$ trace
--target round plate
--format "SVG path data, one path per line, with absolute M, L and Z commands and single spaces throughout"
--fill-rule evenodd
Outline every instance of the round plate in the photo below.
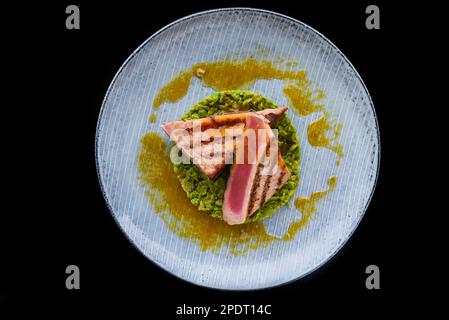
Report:
M 349 238 L 359 223 L 368 205 L 376 183 L 380 154 L 378 125 L 372 102 L 363 81 L 345 56 L 328 40 L 314 29 L 292 18 L 271 11 L 243 8 L 230 8 L 202 12 L 177 20 L 151 36 L 127 59 L 114 78 L 105 97 L 98 122 L 96 140 L 96 160 L 101 187 L 112 215 L 129 240 L 149 259 L 172 274 L 195 284 L 222 289 L 247 290 L 276 286 L 299 278 L 318 268 L 331 258 Z M 338 176 L 337 188 L 319 202 L 315 218 L 290 242 L 277 241 L 243 255 L 230 255 L 226 247 L 215 253 L 208 251 L 202 252 L 198 246 L 188 239 L 181 238 L 167 229 L 160 217 L 154 212 L 137 176 L 137 159 L 141 137 L 148 131 L 160 132 L 160 124 L 176 120 L 198 101 L 214 92 L 194 80 L 187 95 L 179 102 L 162 106 L 157 115 L 158 121 L 150 124 L 148 120 L 153 111 L 151 105 L 160 88 L 182 70 L 199 61 L 223 60 L 227 55 L 244 59 L 267 51 L 273 57 L 283 56 L 299 62 L 301 68 L 306 70 L 313 85 L 327 93 L 324 103 L 328 109 L 343 126 L 340 138 L 345 154 L 340 166 L 335 165 L 336 154 L 326 149 L 311 147 L 307 141 L 307 124 L 321 116 L 319 112 L 303 118 L 288 111 L 298 132 L 302 150 L 300 169 L 301 180 L 295 196 L 309 196 L 313 192 L 327 188 L 327 179 L 332 175 Z M 285 206 L 264 222 L 267 229 L 274 234 L 282 234 L 292 219 L 300 214 L 293 205 L 289 208 Z M 256 82 L 252 90 L 264 95 L 279 105 L 289 104 L 282 92 L 282 81 L 263 81 Z

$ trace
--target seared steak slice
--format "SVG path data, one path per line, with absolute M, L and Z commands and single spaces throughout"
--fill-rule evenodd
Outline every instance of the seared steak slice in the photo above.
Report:
M 231 170 L 224 196 L 223 209 L 223 219 L 230 225 L 241 224 L 275 194 L 277 190 L 282 187 L 291 175 L 282 158 L 278 149 L 276 139 L 268 123 L 267 119 L 255 114 L 248 114 L 243 137 L 237 144 L 237 153 L 236 158 Z M 249 131 L 253 131 L 257 137 L 256 143 L 248 143 Z M 244 161 L 238 161 L 237 156 L 243 154 Z M 257 132 L 262 129 L 262 136 Z
M 288 107 L 273 109 L 267 109 L 257 112 L 242 112 L 223 114 L 195 120 L 175 121 L 162 126 L 163 130 L 170 138 L 209 179 L 216 179 L 228 163 L 232 163 L 235 146 L 235 141 L 238 140 L 242 133 L 247 115 L 252 114 L 257 114 L 264 117 L 270 125 L 274 125 L 286 111 Z M 227 138 L 233 139 L 234 144 L 224 144 Z M 220 153 L 212 152 L 215 150 L 220 150 Z M 198 140 L 198 144 L 193 142 Z M 208 156 L 213 153 L 212 157 Z M 194 137 L 198 138 L 195 141 Z M 201 136 L 194 136 L 198 134 Z

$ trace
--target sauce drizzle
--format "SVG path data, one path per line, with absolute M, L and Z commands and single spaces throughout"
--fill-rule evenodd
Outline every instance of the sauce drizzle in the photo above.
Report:
M 323 90 L 313 90 L 313 91 L 308 88 L 308 83 L 304 81 L 297 81 L 297 82 L 285 85 L 283 89 L 284 95 L 289 99 L 289 105 L 293 107 L 294 110 L 302 116 L 307 116 L 315 112 L 322 111 L 325 109 L 324 105 L 318 103 L 325 96 Z
M 295 234 L 298 230 L 302 228 L 313 218 L 313 214 L 317 211 L 316 202 L 334 190 L 336 186 L 337 180 L 337 176 L 333 176 L 328 179 L 328 189 L 321 191 L 313 192 L 310 197 L 300 197 L 295 200 L 295 206 L 302 214 L 301 219 L 292 223 L 289 227 L 287 234 L 283 237 L 287 238 L 284 240 L 290 240 Z
M 218 91 L 224 90 L 243 89 L 250 89 L 256 80 L 265 79 L 290 80 L 305 81 L 307 78 L 307 73 L 303 70 L 296 71 L 287 69 L 283 70 L 276 68 L 272 61 L 264 60 L 258 60 L 252 58 L 244 60 L 229 60 L 214 62 L 201 62 L 194 65 L 193 68 L 195 70 L 199 68 L 205 71 L 201 78 L 204 84 Z
M 311 146 L 316 147 L 321 147 L 326 148 L 334 152 L 338 155 L 336 162 L 337 165 L 339 165 L 344 154 L 342 145 L 338 140 L 342 128 L 342 124 L 341 124 L 329 119 L 329 114 L 327 111 L 322 117 L 316 120 L 309 124 L 307 130 L 308 136 L 308 140 Z M 328 134 L 331 130 L 334 134 L 329 137 Z
M 285 81 L 284 92 L 290 103 L 290 107 L 298 114 L 304 116 L 319 111 L 324 110 L 324 105 L 317 103 L 324 98 L 324 93 L 320 90 L 312 90 L 310 87 L 311 82 L 307 78 L 307 72 L 304 70 L 294 70 L 290 68 L 283 69 L 279 68 L 276 64 L 268 60 L 257 60 L 253 58 L 243 60 L 231 59 L 213 62 L 200 62 L 193 65 L 192 67 L 181 72 L 161 89 L 153 103 L 153 108 L 158 109 L 163 103 L 179 101 L 186 94 L 194 76 L 201 81 L 206 86 L 218 91 L 239 89 L 246 90 L 251 89 L 257 80 L 281 80 Z M 294 66 L 299 63 L 295 61 L 281 62 L 287 66 Z
M 177 101 L 184 97 L 188 90 L 193 76 L 190 72 L 182 71 L 172 80 L 164 86 L 160 90 L 156 98 L 153 103 L 153 108 L 157 110 L 163 103 L 168 102 L 172 103 Z

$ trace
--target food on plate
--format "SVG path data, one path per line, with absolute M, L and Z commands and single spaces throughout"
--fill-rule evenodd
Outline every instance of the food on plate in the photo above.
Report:
M 273 151 L 270 146 L 276 139 L 266 119 L 256 113 L 247 113 L 246 120 L 243 136 L 236 144 L 236 155 L 241 154 L 243 159 L 240 164 L 237 162 L 232 165 L 224 195 L 223 212 L 223 219 L 229 224 L 243 224 L 249 216 L 274 195 L 277 190 L 284 185 L 290 176 L 290 173 L 277 150 Z M 257 137 L 255 143 L 249 143 L 252 132 L 254 137 Z
M 161 127 L 164 131 L 177 146 L 209 179 L 216 179 L 226 166 L 231 163 L 235 147 L 235 144 L 225 143 L 231 135 L 234 140 L 238 140 L 243 129 L 247 115 L 254 112 L 234 112 L 220 115 L 215 115 L 201 119 L 193 120 L 176 121 L 168 123 Z M 255 112 L 265 118 L 272 126 L 277 123 L 288 107 L 274 109 L 266 109 L 261 111 Z M 213 157 L 207 156 L 214 152 L 217 148 L 221 148 L 221 152 Z M 194 136 L 196 132 L 198 135 L 198 143 L 195 143 Z
M 300 148 L 296 130 L 286 112 L 287 108 L 280 108 L 270 100 L 257 93 L 239 90 L 231 90 L 216 93 L 202 100 L 195 105 L 181 118 L 181 122 L 174 122 L 163 126 L 164 131 L 173 138 L 176 146 L 181 149 L 188 149 L 184 141 L 178 140 L 173 133 L 179 126 L 189 128 L 195 120 L 208 126 L 218 119 L 220 129 L 213 135 L 215 143 L 222 143 L 220 136 L 226 136 L 226 129 L 232 129 L 231 124 L 227 125 L 227 121 L 220 121 L 224 119 L 240 119 L 232 124 L 243 133 L 246 117 L 250 114 L 257 116 L 263 115 L 267 122 L 267 126 L 277 130 L 278 163 L 281 168 L 280 172 L 288 170 L 290 174 L 284 177 L 285 181 L 276 185 L 273 181 L 269 184 L 265 199 L 262 199 L 263 189 L 259 188 L 253 198 L 254 202 L 252 210 L 248 213 L 244 223 L 259 221 L 271 215 L 283 205 L 288 204 L 295 192 L 299 179 L 299 170 Z M 232 152 L 225 150 L 223 156 L 218 157 L 224 165 L 206 161 L 200 167 L 195 160 L 200 154 L 191 151 L 189 158 L 191 163 L 173 163 L 174 171 L 183 189 L 193 205 L 197 207 L 199 211 L 204 211 L 214 218 L 223 219 L 223 213 L 224 195 L 227 187 L 232 165 L 235 144 L 230 148 Z M 235 142 L 239 141 L 240 136 L 236 135 Z M 264 177 L 262 181 L 269 179 Z

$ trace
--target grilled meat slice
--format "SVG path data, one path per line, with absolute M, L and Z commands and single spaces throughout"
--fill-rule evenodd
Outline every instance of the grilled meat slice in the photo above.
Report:
M 230 225 L 241 224 L 275 194 L 277 190 L 282 187 L 291 175 L 282 158 L 278 149 L 276 140 L 267 120 L 259 115 L 248 113 L 243 137 L 237 145 L 237 155 L 242 152 L 245 160 L 241 163 L 237 162 L 232 166 L 226 189 L 224 196 L 223 209 L 223 219 Z M 257 136 L 256 143 L 249 143 L 248 135 L 251 130 L 255 131 Z M 264 129 L 262 135 L 257 134 L 260 129 Z M 253 161 L 249 160 L 253 156 Z
M 248 114 L 258 114 L 272 125 L 276 124 L 288 108 L 288 107 L 274 109 L 267 109 L 257 112 L 243 112 L 223 114 L 196 120 L 176 121 L 162 126 L 163 130 L 170 138 L 208 178 L 213 180 L 217 178 L 227 164 L 231 164 L 234 152 L 235 143 L 241 135 Z M 225 143 L 227 138 L 233 139 L 233 144 Z M 213 157 L 209 156 L 213 153 Z

